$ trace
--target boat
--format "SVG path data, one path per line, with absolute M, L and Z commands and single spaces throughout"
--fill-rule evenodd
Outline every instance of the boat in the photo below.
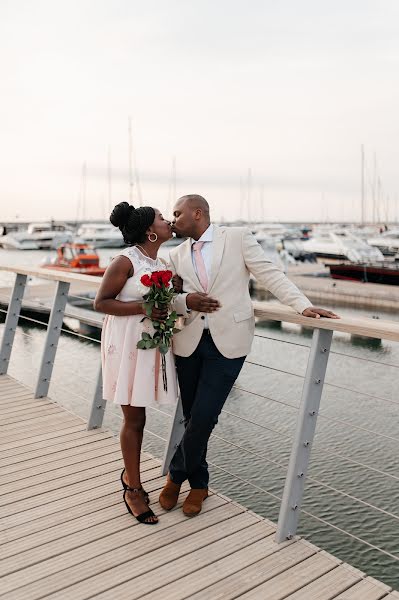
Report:
M 264 252 L 267 259 L 277 265 L 282 271 L 286 272 L 287 268 L 286 261 L 283 261 L 279 251 L 278 245 L 281 249 L 281 240 L 264 234 L 260 235 L 258 232 L 257 236 L 257 240 Z
M 377 236 L 368 239 L 367 241 L 369 245 L 378 249 L 386 256 L 395 256 L 399 251 L 399 229 L 395 229 L 393 230 L 389 230 L 382 233 Z
M 105 273 L 105 268 L 99 266 L 99 257 L 97 253 L 93 248 L 86 244 L 80 243 L 67 243 L 60 245 L 57 249 L 57 254 L 55 258 L 51 259 L 45 259 L 41 266 L 45 268 L 66 271 L 73 273 L 97 276 L 101 276 Z
M 385 284 L 392 285 L 399 285 L 399 263 L 393 262 L 388 263 L 384 262 L 369 263 L 365 262 L 354 263 L 346 262 L 330 264 L 326 264 L 330 271 L 332 279 L 353 280 L 364 282 Z
M 72 241 L 73 235 L 72 230 L 68 229 L 66 225 L 62 224 L 56 224 L 53 222 L 46 222 L 42 223 L 31 223 L 26 230 L 13 232 L 3 236 L 0 239 L 0 243 L 4 249 L 32 250 L 49 249 L 56 249 L 60 244 Z
M 114 227 L 114 226 L 102 223 L 88 223 L 80 226 L 77 232 L 77 237 L 74 242 L 81 242 L 92 245 L 92 246 L 102 248 L 116 248 L 123 247 L 125 244 L 121 232 Z
M 27 235 L 27 231 L 19 231 L 11 233 L 5 235 L 0 238 L 0 244 L 3 249 L 14 250 L 38 250 L 39 246 L 37 242 L 31 239 L 31 237 Z
M 380 261 L 385 258 L 378 248 L 371 246 L 352 232 L 345 229 L 338 229 L 332 230 L 326 229 L 316 231 L 312 238 L 303 242 L 303 248 L 308 252 L 314 253 L 317 257 L 341 260 L 348 260 L 352 262 L 371 262 Z

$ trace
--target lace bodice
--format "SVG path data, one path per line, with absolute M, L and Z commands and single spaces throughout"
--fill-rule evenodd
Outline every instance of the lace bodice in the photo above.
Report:
M 153 259 L 144 255 L 139 249 L 134 246 L 131 246 L 118 253 L 117 256 L 125 256 L 131 260 L 134 270 L 134 275 L 128 279 L 126 283 L 116 298 L 122 301 L 138 301 L 142 299 L 141 293 L 139 290 L 140 277 L 147 271 L 165 270 L 168 266 L 159 258 Z

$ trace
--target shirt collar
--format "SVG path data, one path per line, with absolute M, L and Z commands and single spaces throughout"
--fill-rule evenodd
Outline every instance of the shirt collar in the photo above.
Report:
M 211 242 L 213 241 L 214 231 L 214 224 L 213 226 L 212 222 L 202 235 L 197 241 L 200 242 L 198 241 L 205 242 Z M 195 243 L 196 241 L 197 240 L 195 240 L 191 238 L 191 244 Z

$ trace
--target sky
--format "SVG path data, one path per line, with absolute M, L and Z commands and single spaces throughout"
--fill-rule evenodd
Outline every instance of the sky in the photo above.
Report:
M 209 200 L 214 220 L 259 219 L 274 221 L 336 221 L 360 219 L 361 144 L 365 150 L 366 218 L 372 218 L 372 185 L 380 178 L 380 213 L 383 220 L 399 217 L 399 2 L 395 0 L 95 0 L 0 0 L 0 220 L 82 219 L 107 218 L 113 205 L 124 200 L 156 206 L 169 218 L 175 197 L 188 193 L 200 193 Z M 132 123 L 132 139 L 139 184 L 129 185 L 129 117 Z M 176 186 L 173 182 L 173 160 L 176 166 Z

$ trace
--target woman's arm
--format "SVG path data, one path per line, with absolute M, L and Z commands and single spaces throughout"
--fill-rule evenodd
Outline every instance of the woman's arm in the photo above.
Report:
M 102 282 L 94 300 L 94 309 L 99 312 L 105 313 L 110 315 L 125 316 L 146 314 L 143 305 L 142 301 L 133 301 L 127 302 L 116 300 L 116 297 L 120 292 L 126 283 L 127 279 L 134 275 L 134 270 L 131 262 L 127 257 L 119 256 L 113 260 L 107 268 L 102 280 Z M 167 309 L 158 309 L 154 307 L 151 316 L 152 320 L 164 320 L 168 317 Z
M 105 313 L 111 315 L 124 316 L 144 314 L 144 310 L 141 301 L 123 302 L 115 299 L 126 283 L 128 278 L 132 276 L 134 271 L 131 261 L 127 257 L 121 256 L 117 256 L 107 268 L 103 277 L 101 284 L 94 301 L 94 309 L 99 312 Z

